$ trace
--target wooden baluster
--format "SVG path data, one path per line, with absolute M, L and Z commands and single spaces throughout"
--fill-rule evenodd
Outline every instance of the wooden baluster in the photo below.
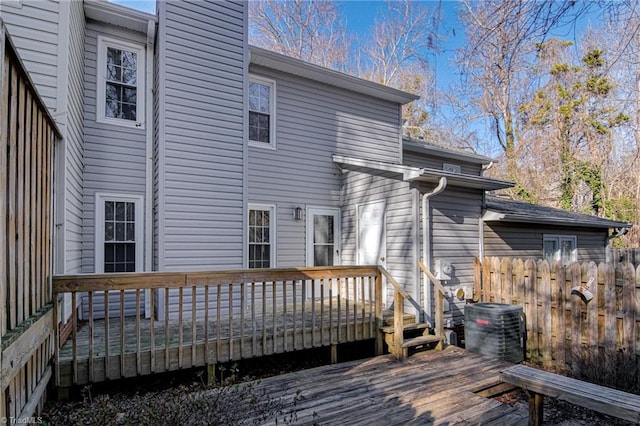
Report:
M 88 374 L 89 382 L 93 382 L 94 378 L 94 334 L 93 325 L 94 321 L 93 290 L 88 293 L 88 308 L 89 312 L 88 327 L 89 338 L 88 359 L 88 367 L 89 369 Z M 57 298 L 57 294 L 55 297 Z
M 337 338 L 336 343 L 340 343 L 341 341 L 340 337 L 341 319 L 341 312 L 342 282 L 342 278 L 334 278 L 335 282 L 337 282 L 337 293 L 336 297 L 337 297 L 336 303 L 337 309 L 337 323 L 336 334 Z
M 222 283 L 218 283 L 216 289 L 216 348 L 216 360 L 220 363 L 220 357 L 222 352 L 221 343 L 222 336 L 221 335 L 221 293 Z
M 141 370 L 141 329 L 140 316 L 141 316 L 140 289 L 136 289 L 136 316 L 135 320 L 136 326 L 136 371 L 137 375 L 141 375 L 142 371 Z
M 365 327 L 366 305 L 365 281 L 366 277 L 360 277 L 359 280 L 360 280 L 361 290 L 361 305 L 362 303 L 361 310 L 361 338 L 364 339 L 365 337 Z
M 207 365 L 213 363 L 209 355 L 209 286 L 205 284 L 204 289 L 204 334 L 204 361 Z
M 191 319 L 192 323 L 191 352 L 191 361 L 192 367 L 196 367 L 196 329 L 197 309 L 196 311 L 197 305 L 197 289 L 196 285 L 192 285 L 192 312 Z
M 72 299 L 72 347 L 73 369 L 73 383 L 76 384 L 78 383 L 77 358 L 77 329 L 78 325 L 77 318 L 77 295 L 76 291 L 71 293 Z
M 292 295 L 293 301 L 292 299 L 293 313 L 293 348 L 294 352 L 297 348 L 296 341 L 296 336 L 298 335 L 297 318 L 297 285 L 298 281 L 293 279 L 292 284 Z
M 266 283 L 264 280 L 261 284 L 262 288 L 262 355 L 266 354 L 267 339 L 266 316 Z
M 243 343 L 244 339 L 245 323 L 245 307 L 246 303 L 245 296 L 245 287 L 246 285 L 244 281 L 240 283 L 240 296 L 241 300 L 240 301 L 241 305 L 240 320 L 240 335 L 239 333 L 240 343 L 239 341 L 240 347 L 239 349 L 240 353 L 240 359 L 242 359 L 244 355 L 244 347 Z
M 325 313 L 324 315 L 325 303 L 324 297 L 325 291 L 325 282 L 323 277 L 320 280 L 320 344 L 321 346 L 325 344 L 324 333 L 324 321 Z
M 302 310 L 301 314 L 302 320 L 302 340 L 303 348 L 305 349 L 307 348 L 306 337 L 306 331 L 307 327 L 306 320 L 306 315 L 307 295 L 306 297 L 307 289 L 307 281 L 301 281 L 302 289 Z
M 333 278 L 329 278 L 328 280 L 329 294 L 329 336 L 330 344 L 334 345 L 336 342 L 334 341 L 334 337 L 332 332 L 333 328 Z
M 353 296 L 354 294 L 353 303 L 353 339 L 357 341 L 357 329 L 358 323 L 357 319 L 358 299 L 358 279 L 359 278 L 355 277 L 351 279 L 353 284 Z
M 170 293 L 169 288 L 165 288 L 165 316 L 164 320 L 165 326 L 165 371 L 169 371 L 170 367 L 170 342 L 169 319 L 169 299 Z
M 250 285 L 251 291 L 251 311 L 252 333 L 252 356 L 257 356 L 257 336 L 256 313 L 255 281 L 251 281 Z
M 282 282 L 283 290 L 283 351 L 286 352 L 287 350 L 287 305 L 286 292 L 287 280 L 283 280 Z
M 184 294 L 183 287 L 179 287 L 178 292 L 178 325 L 178 364 L 179 368 L 183 368 L 183 312 Z
M 120 360 L 120 377 L 125 377 L 125 305 L 124 301 L 125 299 L 125 291 L 121 289 L 119 293 L 120 299 Z
M 233 283 L 229 283 L 228 286 L 228 315 L 229 325 L 228 323 L 229 331 L 229 360 L 233 360 Z
M 151 289 L 150 292 L 149 305 L 150 303 L 150 372 L 155 374 L 155 331 L 154 327 L 155 311 L 155 306 L 154 308 L 155 300 L 154 289 Z
M 271 315 L 273 323 L 273 353 L 277 353 L 277 295 L 276 281 L 271 281 L 272 289 L 272 315 Z
M 312 296 L 311 294 L 312 303 L 311 307 L 312 325 L 312 338 L 311 347 L 315 347 L 316 337 L 316 324 L 315 307 L 316 303 L 315 290 L 316 284 L 315 280 L 311 280 L 312 285 L 311 290 Z
M 110 330 L 109 317 L 109 291 L 104 291 L 104 319 L 105 331 L 104 335 L 105 353 L 105 379 L 111 379 L 110 370 L 110 361 L 109 334 Z

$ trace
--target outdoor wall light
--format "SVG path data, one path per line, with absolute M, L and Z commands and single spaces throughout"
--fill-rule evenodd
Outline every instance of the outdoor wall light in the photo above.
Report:
M 295 207 L 293 211 L 293 216 L 295 220 L 302 220 L 303 218 L 303 209 L 300 207 Z

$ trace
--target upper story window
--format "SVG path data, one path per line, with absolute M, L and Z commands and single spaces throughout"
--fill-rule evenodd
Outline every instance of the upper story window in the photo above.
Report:
M 249 89 L 249 115 L 248 119 L 249 127 L 249 143 L 256 146 L 275 148 L 275 81 L 253 76 L 250 76 Z
M 543 237 L 543 254 L 545 259 L 550 263 L 556 261 L 560 261 L 565 265 L 577 261 L 577 238 L 573 235 L 553 235 L 545 234 Z
M 144 80 L 145 58 L 143 46 L 98 36 L 97 77 L 97 96 L 96 121 L 141 128 L 143 127 L 144 105 Z

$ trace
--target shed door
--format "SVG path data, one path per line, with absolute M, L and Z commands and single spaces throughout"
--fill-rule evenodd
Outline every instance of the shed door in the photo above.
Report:
M 358 265 L 380 265 L 386 268 L 387 263 L 386 252 L 386 223 L 385 218 L 386 206 L 386 202 L 383 200 L 374 203 L 362 204 L 357 206 L 357 249 L 358 257 L 357 261 Z M 383 304 L 387 304 L 387 295 L 386 282 L 383 280 Z

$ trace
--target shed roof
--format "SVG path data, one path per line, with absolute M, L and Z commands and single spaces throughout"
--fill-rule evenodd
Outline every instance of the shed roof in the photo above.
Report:
M 627 228 L 632 226 L 632 224 L 567 211 L 560 209 L 496 197 L 487 196 L 485 205 L 486 209 L 483 219 L 486 222 L 509 222 L 532 223 L 578 227 L 604 228 L 608 229 L 617 228 Z
M 481 176 L 459 173 L 455 173 L 437 169 L 413 167 L 400 164 L 369 160 L 337 155 L 333 155 L 333 161 L 343 169 L 361 171 L 373 174 L 377 174 L 385 172 L 389 172 L 402 175 L 403 180 L 409 182 L 417 182 L 438 183 L 441 177 L 445 177 L 449 185 L 457 186 L 467 188 L 487 190 L 494 190 L 512 187 L 514 183 Z
M 250 63 L 281 71 L 359 93 L 369 95 L 377 98 L 399 103 L 403 105 L 419 98 L 419 96 L 377 83 L 347 74 L 274 52 L 254 46 L 249 46 L 250 54 Z
M 409 151 L 421 154 L 430 155 L 482 165 L 486 165 L 495 161 L 494 159 L 471 152 L 451 148 L 438 145 L 431 142 L 420 140 L 416 140 L 411 138 L 403 137 L 403 149 Z

